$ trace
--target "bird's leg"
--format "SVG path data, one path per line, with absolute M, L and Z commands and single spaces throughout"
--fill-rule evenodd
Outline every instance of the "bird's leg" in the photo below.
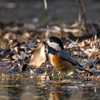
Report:
M 55 69 L 53 69 L 52 72 L 52 76 L 54 76 Z
M 58 75 L 59 81 L 61 81 L 61 77 L 60 76 L 61 72 L 59 70 Z

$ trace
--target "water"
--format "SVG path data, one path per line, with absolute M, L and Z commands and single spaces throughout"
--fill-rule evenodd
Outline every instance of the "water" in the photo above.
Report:
M 0 100 L 100 100 L 100 81 L 88 80 L 71 78 L 67 78 L 61 81 L 55 80 L 57 79 L 51 80 L 41 80 L 41 78 L 37 77 L 38 76 L 31 78 L 28 73 L 22 75 L 2 75 L 2 67 L 0 70 Z

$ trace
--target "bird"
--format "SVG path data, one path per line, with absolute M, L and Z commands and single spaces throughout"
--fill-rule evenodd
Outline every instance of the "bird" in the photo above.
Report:
M 34 67 L 39 68 L 44 62 L 45 64 L 46 58 L 45 49 L 45 45 L 43 43 L 39 43 L 41 44 L 35 49 L 31 55 L 30 62 L 29 60 L 29 65 Z
M 91 75 L 92 72 L 88 70 L 87 70 L 74 59 L 67 51 L 64 51 L 64 49 L 63 42 L 57 37 L 53 36 L 51 37 L 46 41 L 43 42 L 45 46 L 47 54 L 46 52 L 46 54 L 50 63 L 53 67 L 59 71 L 68 71 L 74 68 L 79 68 L 77 69 L 83 70 L 90 73 Z

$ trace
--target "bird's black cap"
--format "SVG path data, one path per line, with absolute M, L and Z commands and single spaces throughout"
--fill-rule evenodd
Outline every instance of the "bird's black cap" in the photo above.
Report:
M 53 36 L 49 38 L 49 41 L 52 42 L 58 43 L 62 50 L 63 48 L 64 50 L 63 43 L 64 42 L 60 41 L 62 40 L 57 37 Z

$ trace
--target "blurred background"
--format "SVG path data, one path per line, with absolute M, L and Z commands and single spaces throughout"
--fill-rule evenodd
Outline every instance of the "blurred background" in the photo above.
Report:
M 9 48 L 12 44 L 13 46 L 15 45 L 19 42 L 37 42 L 37 39 L 44 41 L 48 38 L 46 37 L 55 36 L 56 36 L 60 38 L 65 38 L 62 40 L 69 38 L 73 40 L 77 40 L 79 37 L 79 40 L 82 40 L 86 38 L 90 38 L 95 35 L 98 35 L 99 37 L 100 31 L 100 0 L 82 0 L 85 8 L 86 12 L 87 23 L 89 23 L 88 28 L 87 26 L 88 32 L 82 30 L 85 30 L 84 27 L 83 23 L 79 21 L 79 12 L 82 14 L 81 10 L 79 10 L 80 6 L 79 4 L 79 0 L 46 0 L 47 2 L 47 9 L 45 9 L 44 2 L 44 0 L 0 0 L 0 48 L 5 49 L 5 48 Z M 47 25 L 49 25 L 49 35 L 47 35 Z
M 76 20 L 78 19 L 79 7 L 79 5 L 78 0 L 47 0 L 47 5 L 48 3 L 47 10 L 45 9 L 44 4 L 44 0 L 0 0 L 0 22 L 7 22 L 11 21 L 18 22 L 33 23 L 37 23 L 42 24 L 47 23 L 51 24 L 54 23 L 58 24 L 63 23 L 72 23 Z M 85 7 L 87 19 L 87 21 L 92 22 L 96 22 L 100 21 L 100 0 L 83 0 L 83 3 Z

